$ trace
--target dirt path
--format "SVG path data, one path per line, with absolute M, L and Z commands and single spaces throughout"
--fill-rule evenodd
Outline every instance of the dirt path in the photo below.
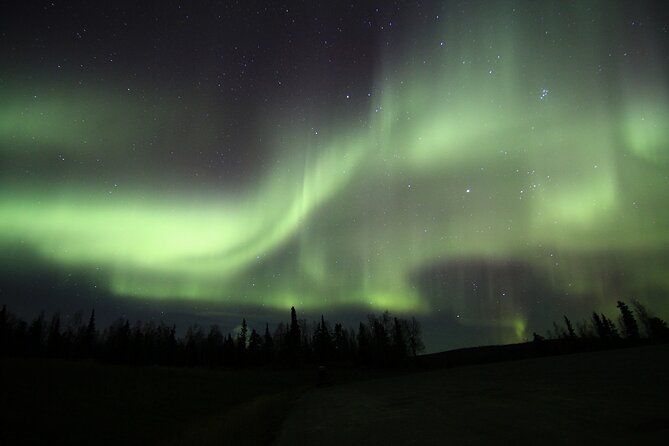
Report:
M 662 444 L 669 434 L 669 346 L 648 347 L 449 369 L 347 384 L 310 391 L 303 395 L 278 432 L 276 445 L 361 445 L 523 444 L 601 444 L 604 439 L 607 444 Z

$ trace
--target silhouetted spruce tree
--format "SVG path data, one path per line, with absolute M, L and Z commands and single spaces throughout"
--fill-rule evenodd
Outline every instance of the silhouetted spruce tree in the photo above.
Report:
M 223 346 L 223 362 L 229 365 L 235 363 L 235 346 L 234 341 L 231 334 L 229 332 L 225 339 Z
M 607 337 L 607 329 L 601 319 L 599 315 L 595 312 L 593 312 L 592 317 L 593 325 L 596 333 L 599 338 L 605 340 Z
M 407 324 L 395 317 L 392 338 L 392 345 L 393 355 L 397 360 L 401 360 L 407 357 L 407 343 L 406 338 Z
M 244 318 L 241 325 L 240 330 L 237 336 L 237 342 L 236 342 L 238 357 L 239 355 L 239 360 L 243 361 L 246 355 L 248 344 L 248 328 L 246 320 Z
M 665 321 L 649 312 L 638 300 L 633 301 L 633 303 L 637 316 L 644 330 L 646 338 L 656 341 L 662 341 L 669 340 L 669 330 Z
M 648 338 L 655 341 L 662 341 L 669 340 L 669 329 L 667 329 L 667 323 L 663 320 L 650 312 L 637 300 L 632 302 L 639 321 L 644 329 L 645 335 Z
M 302 319 L 298 319 L 298 324 L 300 328 L 300 332 L 301 336 L 299 346 L 298 354 L 302 360 L 309 361 L 312 359 L 313 349 L 313 337 L 315 325 L 314 323 L 310 323 L 304 318 L 300 318 Z
M 203 329 L 198 325 L 196 324 L 189 327 L 186 332 L 185 343 L 184 347 L 185 347 L 186 360 L 188 365 L 195 365 L 204 364 L 205 340 L 206 338 Z
M 222 364 L 222 355 L 224 336 L 218 325 L 215 324 L 210 327 L 206 342 L 206 356 L 208 365 L 215 366 Z
M 95 327 L 95 310 L 93 310 L 87 324 L 85 325 L 81 324 L 77 327 L 76 316 L 74 319 L 74 325 L 76 332 L 74 341 L 75 345 L 76 356 L 87 358 L 93 355 L 94 346 L 97 338 L 97 333 Z
M 111 324 L 105 331 L 105 344 L 104 355 L 105 359 L 115 362 L 128 362 L 129 360 L 130 339 L 131 333 L 129 322 L 122 317 Z
M 275 354 L 277 357 L 283 360 L 288 357 L 287 338 L 288 340 L 288 330 L 289 324 L 285 324 L 280 322 L 275 329 L 272 337 Z
M 83 340 L 84 332 L 83 311 L 78 309 L 71 317 L 67 317 L 65 327 L 61 334 L 62 338 L 62 348 L 61 355 L 68 357 L 83 357 Z
M 389 355 L 389 333 L 387 332 L 383 313 L 380 319 L 374 315 L 371 314 L 367 316 L 371 329 L 371 336 L 372 340 L 371 347 L 371 356 L 373 361 L 378 363 L 386 361 Z
M 643 330 L 645 335 L 649 338 L 651 338 L 649 326 L 649 320 L 651 316 L 648 311 L 638 300 L 634 300 L 632 303 L 635 312 Z
M 251 362 L 256 363 L 260 362 L 262 351 L 262 339 L 255 329 L 252 329 L 249 339 L 248 348 L 248 355 Z
M 95 338 L 96 330 L 96 325 L 95 310 L 93 309 L 89 318 L 86 331 L 87 331 L 87 335 L 92 339 Z
M 300 354 L 302 338 L 301 333 L 300 325 L 298 324 L 296 312 L 295 308 L 291 306 L 291 320 L 285 342 L 286 346 L 286 351 L 287 355 L 290 360 L 296 360 Z
M 422 338 L 422 330 L 420 324 L 413 316 L 407 323 L 407 330 L 408 344 L 411 352 L 414 357 L 419 353 L 423 352 L 425 348 Z
M 576 338 L 576 334 L 570 320 L 568 319 L 566 315 L 564 315 L 564 318 L 565 324 L 567 328 L 567 334 L 568 338 L 572 339 Z
M 593 330 L 592 332 L 592 327 L 586 322 L 588 321 L 579 321 L 581 322 L 577 322 L 577 326 L 576 330 L 578 337 L 582 338 L 583 339 L 590 339 L 594 337 Z
M 617 340 L 621 338 L 616 327 L 614 323 L 608 318 L 603 314 L 601 314 L 601 320 L 605 327 L 605 333 L 606 339 L 613 340 Z
M 669 341 L 669 329 L 666 322 L 658 317 L 654 316 L 649 319 L 649 328 L 650 338 L 655 341 L 666 342 L 664 341 Z
M 634 307 L 634 311 L 638 317 L 646 337 L 654 341 L 664 341 L 669 340 L 669 330 L 667 327 L 667 323 L 658 317 L 651 314 L 637 299 L 631 303 Z
M 81 357 L 84 355 L 83 350 L 83 340 L 85 325 L 83 321 L 83 311 L 79 310 L 67 319 L 67 323 L 62 333 L 62 341 L 63 345 L 62 352 L 62 356 L 73 357 Z
M 262 354 L 264 362 L 268 362 L 272 360 L 274 355 L 274 346 L 273 339 L 270 333 L 268 322 L 266 325 L 265 332 L 263 337 Z
M 322 314 L 320 323 L 318 323 L 314 334 L 313 345 L 314 353 L 317 360 L 324 361 L 331 359 L 332 339 L 323 315 Z
M 146 338 L 150 338 L 150 350 L 146 353 L 149 357 L 145 362 L 152 364 L 168 365 L 173 363 L 173 350 L 171 346 L 173 341 L 172 336 L 172 328 L 168 326 L 162 321 L 156 326 L 150 325 L 148 326 L 151 331 L 150 336 L 145 336 Z
M 341 323 L 336 323 L 334 327 L 333 338 L 333 355 L 335 360 L 341 360 L 349 356 L 349 348 L 347 336 L 345 331 L 343 328 Z
M 390 312 L 386 310 L 381 315 L 379 319 L 383 326 L 386 336 L 387 343 L 388 349 L 390 348 L 392 339 L 391 338 L 394 325 L 393 322 L 393 317 Z
M 358 353 L 358 349 L 356 332 L 352 327 L 347 329 L 343 329 L 344 333 L 344 337 L 346 344 L 346 348 L 347 354 L 345 357 L 352 360 L 356 358 Z
M 561 327 L 556 323 L 558 322 L 553 321 L 552 326 L 553 324 L 553 329 L 552 334 L 550 330 L 548 331 L 549 338 L 559 339 L 563 339 L 566 338 L 566 331 Z
M 168 331 L 164 331 L 165 335 L 165 339 L 166 351 L 165 359 L 169 364 L 173 364 L 177 362 L 178 348 L 178 342 L 176 338 L 176 325 L 173 325 L 166 330 Z
M 631 340 L 635 341 L 639 339 L 639 330 L 636 319 L 627 305 L 622 301 L 617 301 L 617 307 L 620 311 L 621 315 L 621 320 L 625 338 Z

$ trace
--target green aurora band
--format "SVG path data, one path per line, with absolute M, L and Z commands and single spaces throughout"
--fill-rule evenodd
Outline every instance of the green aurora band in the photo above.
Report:
M 476 25 L 451 21 L 390 58 L 378 76 L 371 110 L 363 126 L 341 119 L 320 135 L 298 129 L 275 136 L 273 163 L 262 178 L 240 190 L 224 186 L 181 189 L 177 183 L 161 188 L 138 175 L 124 189 L 83 178 L 32 180 L 6 174 L 0 195 L 0 242 L 12 256 L 25 251 L 59 267 L 99 271 L 112 294 L 132 299 L 177 299 L 282 310 L 294 304 L 302 309 L 348 306 L 415 314 L 445 309 L 462 315 L 463 324 L 509 327 L 507 340 L 524 339 L 527 321 L 521 304 L 511 299 L 496 310 L 494 321 L 482 314 L 468 314 L 466 301 L 428 296 L 415 282 L 414 273 L 432 264 L 472 260 L 525 262 L 550 280 L 550 286 L 573 299 L 593 295 L 603 303 L 613 297 L 604 279 L 604 267 L 591 259 L 613 258 L 626 275 L 626 286 L 618 291 L 644 299 L 644 289 L 669 290 L 666 262 L 645 260 L 645 253 L 662 256 L 669 247 L 669 77 L 663 63 L 651 64 L 655 43 L 649 38 L 642 71 L 616 66 L 609 60 L 605 24 L 598 31 L 578 8 L 574 27 L 566 37 L 563 23 L 548 24 L 546 35 L 534 36 L 534 27 L 505 8 L 501 11 L 478 11 Z M 4 160 L 22 161 L 59 155 L 65 158 L 123 157 L 133 143 L 155 130 L 138 111 L 143 107 L 106 92 L 69 90 L 51 85 L 36 99 L 27 86 L 4 91 L 0 114 L 0 142 Z M 477 39 L 462 40 L 463 27 L 478 29 Z M 159 128 L 175 123 L 180 117 L 164 115 Z M 558 32 L 562 36 L 559 44 L 550 38 Z

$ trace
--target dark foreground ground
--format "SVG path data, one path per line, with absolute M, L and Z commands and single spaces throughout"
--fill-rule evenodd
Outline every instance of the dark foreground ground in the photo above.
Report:
M 669 444 L 669 345 L 649 346 L 446 369 L 331 386 L 304 393 L 278 433 L 276 444 L 281 445 L 429 445 L 546 444 L 597 445 Z
M 0 444 L 126 444 L 196 445 L 207 444 L 335 445 L 550 444 L 669 444 L 669 344 L 407 373 L 393 373 L 355 369 L 333 372 L 332 386 L 317 388 L 314 370 L 211 370 L 176 368 L 111 366 L 88 362 L 16 359 L 0 359 Z
M 106 365 L 93 362 L 0 358 L 0 445 L 30 444 L 41 445 L 55 444 L 74 445 L 136 445 L 269 444 L 291 405 L 311 380 L 305 378 L 305 372 L 294 371 L 222 370 Z

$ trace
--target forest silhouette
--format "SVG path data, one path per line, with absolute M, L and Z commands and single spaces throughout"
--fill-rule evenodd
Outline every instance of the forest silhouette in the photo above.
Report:
M 120 318 L 104 329 L 98 329 L 94 309 L 86 319 L 80 310 L 64 324 L 58 312 L 47 318 L 43 311 L 29 323 L 12 314 L 4 305 L 0 313 L 0 354 L 4 356 L 79 359 L 96 359 L 104 362 L 143 365 L 192 366 L 239 366 L 336 364 L 390 366 L 402 364 L 424 352 L 421 325 L 415 318 L 406 319 L 395 317 L 387 311 L 379 315 L 368 315 L 366 322 L 360 322 L 356 330 L 328 322 L 322 314 L 319 321 L 311 322 L 298 318 L 295 308 L 291 308 L 289 323 L 279 323 L 272 331 L 267 322 L 263 328 L 250 327 L 244 317 L 237 332 L 224 334 L 217 324 L 206 329 L 197 325 L 188 326 L 183 337 L 177 337 L 176 326 L 154 321 L 131 323 L 127 318 Z M 478 355 L 489 361 L 608 348 L 669 341 L 669 329 L 665 321 L 651 313 L 638 301 L 633 302 L 633 311 L 625 302 L 617 301 L 619 313 L 617 325 L 604 313 L 593 312 L 590 320 L 578 322 L 576 328 L 565 314 L 563 326 L 555 323 L 545 336 L 533 333 L 533 342 L 522 344 L 524 349 L 491 347 L 496 353 L 483 354 L 480 347 Z M 466 357 L 460 352 L 461 359 L 455 362 L 479 362 L 472 353 Z M 458 358 L 457 350 L 449 356 Z
M 421 327 L 416 318 L 406 319 L 395 317 L 386 311 L 380 315 L 367 315 L 367 322 L 360 322 L 357 331 L 345 328 L 341 323 L 330 324 L 323 315 L 316 323 L 298 319 L 295 307 L 291 308 L 289 323 L 279 323 L 272 332 L 267 322 L 263 329 L 249 326 L 244 317 L 237 332 L 224 334 L 218 325 L 212 325 L 207 330 L 197 325 L 189 325 L 183 337 L 177 337 L 177 327 L 163 322 L 131 322 L 125 318 L 120 318 L 101 331 L 97 327 L 94 309 L 86 319 L 80 310 L 63 325 L 60 313 L 55 313 L 48 319 L 43 311 L 29 323 L 15 316 L 4 305 L 0 313 L 0 354 L 7 356 L 79 359 L 96 359 L 112 363 L 179 366 L 257 366 L 271 364 L 299 365 L 304 364 L 358 363 L 384 365 L 401 363 L 409 357 L 417 355 L 424 350 Z

